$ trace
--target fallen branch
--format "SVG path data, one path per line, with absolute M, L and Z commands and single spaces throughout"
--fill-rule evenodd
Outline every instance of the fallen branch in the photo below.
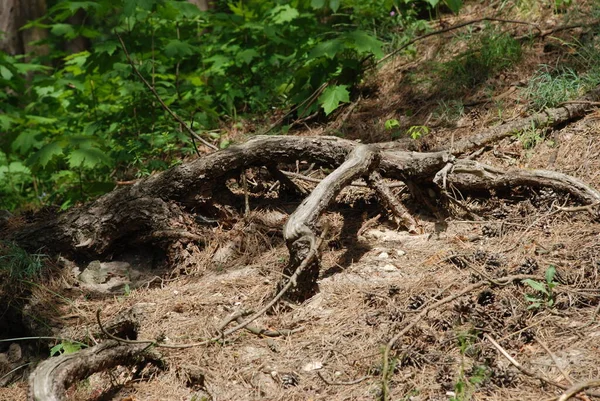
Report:
M 485 333 L 484 336 L 507 360 L 521 372 L 527 376 L 541 381 L 547 384 L 554 386 L 563 390 L 569 390 L 569 387 L 539 375 L 529 370 L 524 367 L 517 361 L 499 344 L 492 338 L 489 334 Z M 600 396 L 600 393 L 585 392 L 591 396 Z M 585 387 L 581 390 L 579 390 L 569 396 L 569 397 L 585 389 L 594 385 Z M 559 401 L 563 401 L 568 399 L 567 397 L 563 400 L 559 399 Z
M 304 264 L 311 252 L 315 247 L 315 235 L 313 230 L 319 217 L 345 186 L 349 184 L 355 179 L 366 175 L 376 168 L 379 162 L 379 155 L 369 145 L 357 145 L 340 166 L 321 181 L 311 193 L 292 214 L 284 226 L 283 233 L 290 255 L 289 262 L 284 271 L 284 277 L 293 274 L 299 264 Z M 288 293 L 287 297 L 292 300 L 302 302 L 315 294 L 318 288 L 317 281 L 319 273 L 319 265 L 317 261 L 306 266 L 296 277 L 297 282 L 293 290 Z M 284 287 L 283 282 L 279 282 L 278 288 Z
M 542 31 L 538 25 L 524 21 L 503 19 L 492 17 L 484 17 L 461 23 L 445 28 L 422 35 L 415 38 L 406 43 L 385 56 L 381 59 L 377 61 L 376 65 L 381 64 L 381 63 L 397 54 L 401 51 L 417 42 L 429 37 L 445 33 L 467 26 L 486 21 L 495 22 L 499 22 L 515 24 L 528 25 L 533 27 L 541 33 Z
M 402 223 L 407 229 L 409 233 L 416 234 L 422 234 L 423 230 L 416 220 L 408 211 L 404 205 L 393 195 L 388 186 L 386 186 L 380 174 L 376 171 L 371 173 L 368 179 L 369 184 L 376 192 L 379 198 L 385 206 L 389 208 L 392 212 Z
M 600 87 L 596 87 L 582 97 L 562 106 L 542 111 L 527 117 L 508 122 L 485 130 L 473 136 L 468 137 L 453 144 L 452 152 L 455 156 L 490 144 L 498 141 L 504 138 L 512 136 L 521 131 L 532 128 L 551 127 L 558 126 L 566 122 L 586 114 L 589 102 L 595 102 L 600 100 Z M 433 150 L 442 150 L 447 147 L 441 146 Z
M 558 401 L 566 401 L 578 393 L 583 391 L 589 388 L 594 387 L 600 386 L 600 379 L 593 379 L 588 381 L 579 383 L 574 385 L 566 390 L 558 399 Z

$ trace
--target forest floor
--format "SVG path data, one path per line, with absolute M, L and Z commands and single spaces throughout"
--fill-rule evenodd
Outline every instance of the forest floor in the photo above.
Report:
M 126 368 L 94 375 L 69 389 L 69 400 L 201 400 L 204 395 L 213 400 L 374 400 L 382 398 L 382 351 L 389 339 L 406 327 L 412 326 L 392 348 L 393 372 L 389 379 L 390 400 L 555 400 L 564 390 L 548 382 L 565 386 L 600 377 L 600 322 L 596 322 L 600 297 L 600 220 L 588 210 L 566 211 L 559 208 L 568 202 L 564 194 L 541 190 L 516 189 L 509 194 L 482 193 L 480 197 L 461 198 L 461 193 L 454 194 L 463 206 L 453 206 L 452 215 L 440 220 L 423 205 L 415 204 L 401 188 L 396 191 L 423 225 L 424 233 L 416 236 L 399 229 L 369 188 L 348 187 L 339 196 L 335 206 L 321 218 L 331 226 L 322 251 L 319 293 L 301 305 L 291 305 L 260 317 L 255 324 L 273 329 L 303 329 L 290 335 L 269 338 L 238 330 L 224 343 L 180 350 L 159 349 L 168 366 L 165 371 L 150 371 L 142 378 L 131 382 Z M 532 110 L 531 81 L 543 65 L 556 65 L 571 56 L 568 43 L 579 42 L 588 30 L 582 26 L 524 43 L 521 60 L 474 82 L 467 89 L 459 87 L 456 75 L 444 77 L 440 65 L 467 51 L 467 39 L 486 31 L 482 22 L 463 29 L 429 37 L 417 44 L 417 57 L 397 56 L 366 79 L 363 95 L 325 126 L 312 125 L 292 133 L 299 135 L 339 135 L 367 143 L 388 141 L 411 126 L 427 126 L 428 133 L 418 140 L 407 139 L 416 150 L 433 149 L 473 135 L 487 127 L 522 117 Z M 259 234 L 252 219 L 240 219 L 235 225 L 219 224 L 211 228 L 213 235 L 205 247 L 192 249 L 184 267 L 150 271 L 159 278 L 150 284 L 106 297 L 92 297 L 73 283 L 67 271 L 46 288 L 33 291 L 38 306 L 57 305 L 49 313 L 58 338 L 82 339 L 99 332 L 95 314 L 98 308 L 106 321 L 136 305 L 141 316 L 138 339 L 162 339 L 167 343 L 184 343 L 212 337 L 224 317 L 239 309 L 258 309 L 272 297 L 289 254 L 279 230 Z M 536 129 L 502 140 L 475 157 L 493 166 L 549 169 L 569 174 L 600 190 L 600 116 L 590 104 L 590 114 L 549 132 Z M 541 7 L 526 15 L 519 9 L 508 10 L 502 17 L 537 23 L 545 30 L 564 25 L 566 16 Z M 460 17 L 444 17 L 444 27 L 490 14 L 492 9 L 467 3 Z M 215 263 L 215 252 L 235 236 L 241 238 L 238 255 L 224 263 Z M 0 389 L 0 400 L 25 400 L 27 383 L 19 382 Z M 530 285 L 520 281 L 505 285 L 472 284 L 516 274 L 539 275 Z M 516 38 L 529 32 L 531 26 L 502 23 L 492 24 Z M 257 211 L 266 201 L 250 197 L 250 208 Z M 297 206 L 298 202 L 280 206 L 279 218 Z M 136 266 L 137 270 L 149 269 L 150 261 L 141 259 Z M 385 129 L 385 121 L 397 120 L 398 126 Z M 310 176 L 321 179 L 325 174 L 317 169 Z M 308 166 L 298 165 L 298 172 L 305 174 Z M 515 359 L 511 362 L 502 354 L 503 350 Z M 580 395 L 581 400 L 598 398 Z

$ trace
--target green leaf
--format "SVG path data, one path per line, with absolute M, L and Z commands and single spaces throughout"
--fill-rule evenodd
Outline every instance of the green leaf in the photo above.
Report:
M 50 355 L 51 357 L 57 354 L 60 354 L 63 348 L 63 344 L 61 342 L 50 349 Z
M 292 21 L 300 15 L 297 9 L 293 8 L 288 5 L 284 5 L 282 6 L 278 6 L 272 9 L 270 13 L 271 14 L 273 23 L 278 24 L 283 24 Z
M 71 354 L 77 352 L 82 349 L 81 348 L 81 344 L 73 343 L 69 341 L 64 341 L 62 342 L 63 346 L 64 354 Z
M 256 50 L 252 49 L 246 49 L 236 54 L 236 60 L 238 60 L 244 63 L 245 64 L 250 64 L 251 61 L 255 58 L 260 56 L 260 55 Z
M 38 164 L 42 167 L 45 168 L 49 161 L 55 156 L 61 155 L 63 152 L 63 147 L 59 142 L 54 142 L 44 146 L 40 150 L 35 153 L 27 160 L 27 164 L 32 165 Z
M 445 0 L 445 2 L 449 8 L 450 8 L 453 13 L 458 14 L 461 8 L 463 3 L 462 0 Z
M 545 285 L 545 284 L 539 282 L 531 279 L 527 279 L 523 280 L 523 283 L 528 285 L 533 289 L 546 295 L 550 295 L 549 294 Z
M 11 117 L 5 114 L 0 114 L 0 128 L 5 131 L 9 129 L 12 124 L 13 122 L 14 124 L 14 119 Z
M 556 274 L 556 268 L 554 265 L 550 265 L 546 271 L 545 274 L 545 278 L 547 283 L 549 284 L 553 282 Z
M 323 108 L 327 116 L 336 109 L 337 109 L 340 103 L 345 102 L 349 102 L 349 93 L 347 89 L 347 85 L 337 85 L 335 86 L 331 86 L 325 89 L 321 95 L 318 100 L 319 103 Z
M 125 0 L 124 3 L 123 13 L 125 17 L 132 17 L 137 9 L 138 7 L 144 10 L 149 11 L 151 10 L 156 1 L 157 0 Z
M 97 148 L 91 147 L 87 148 L 82 148 L 72 151 L 68 157 L 68 161 L 71 168 L 75 168 L 81 166 L 87 168 L 93 168 L 103 164 L 106 165 L 110 165 L 110 160 L 104 152 Z
M 426 2 L 432 7 L 430 8 L 435 8 L 439 2 L 441 0 L 426 0 Z
M 383 43 L 373 36 L 364 31 L 357 30 L 357 31 L 348 32 L 347 36 L 351 41 L 355 49 L 360 53 L 372 53 L 378 58 L 382 58 L 384 54 L 382 50 Z
M 339 8 L 340 4 L 340 0 L 330 0 L 329 5 L 329 6 L 334 13 L 336 13 Z
M 396 119 L 390 119 L 386 120 L 384 125 L 386 130 L 391 130 L 391 129 L 400 127 L 400 124 L 398 120 Z
M 182 58 L 194 54 L 194 47 L 188 43 L 177 39 L 173 39 L 164 47 L 164 52 L 167 57 L 177 57 Z
M 10 80 L 13 76 L 13 74 L 9 69 L 4 66 L 0 66 L 0 76 L 6 80 Z
M 60 36 L 64 36 L 70 39 L 74 38 L 76 35 L 75 31 L 72 25 L 70 24 L 60 23 L 56 23 L 58 24 L 53 24 L 51 29 L 50 31 L 53 35 Z
M 95 53 L 106 53 L 111 56 L 113 55 L 116 50 L 117 50 L 118 46 L 117 42 L 111 41 L 105 41 L 99 43 L 94 46 Z
M 314 9 L 321 9 L 325 7 L 325 0 L 311 0 L 311 7 Z
M 345 47 L 343 41 L 339 39 L 334 39 L 325 41 L 318 44 L 313 48 L 308 57 L 312 59 L 325 56 L 331 59 L 335 57 L 338 52 L 345 50 Z
M 28 122 L 33 124 L 34 125 L 40 124 L 41 125 L 47 125 L 56 123 L 58 120 L 55 118 L 46 117 L 33 115 L 27 115 Z
M 201 14 L 201 11 L 196 4 L 191 3 L 186 1 L 180 1 L 176 2 L 171 2 L 169 3 L 181 13 L 183 17 L 188 18 L 192 18 Z
M 15 138 L 11 144 L 12 150 L 20 152 L 24 154 L 28 152 L 35 147 L 41 146 L 42 142 L 36 138 L 41 134 L 36 130 L 28 129 L 23 131 Z

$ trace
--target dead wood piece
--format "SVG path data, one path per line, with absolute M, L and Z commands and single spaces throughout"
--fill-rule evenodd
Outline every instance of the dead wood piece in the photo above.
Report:
M 306 190 L 300 186 L 295 184 L 289 177 L 275 166 L 273 165 L 268 165 L 267 168 L 272 177 L 279 181 L 284 187 L 293 192 L 300 195 L 304 196 L 308 194 Z
M 251 324 L 247 324 L 245 327 L 246 330 L 254 334 L 260 336 L 271 337 L 288 336 L 302 331 L 304 330 L 303 326 L 298 328 L 289 330 L 288 329 L 278 330 L 272 330 L 261 328 L 255 325 Z M 240 316 L 236 318 L 236 322 L 239 324 L 243 323 L 244 321 L 243 317 Z
M 453 144 L 452 149 L 452 153 L 456 155 L 464 153 L 471 150 L 477 149 L 515 134 L 515 133 L 532 127 L 557 126 L 566 122 L 584 115 L 589 107 L 589 102 L 595 102 L 600 100 L 600 88 L 599 86 L 582 97 L 574 101 L 556 108 L 550 109 L 536 113 L 528 117 L 511 121 L 483 131 L 478 134 L 462 140 Z M 434 149 L 439 151 L 445 149 L 445 146 Z
M 600 380 L 596 380 L 597 383 L 591 382 L 580 384 L 570 387 L 561 384 L 555 381 L 548 379 L 529 370 L 524 367 L 514 358 L 497 342 L 486 332 L 484 336 L 506 359 L 522 373 L 528 376 L 550 385 L 554 386 L 563 390 L 567 390 L 559 400 L 560 401 L 565 401 L 570 397 L 590 387 L 600 385 Z M 600 395 L 600 394 L 591 392 L 585 392 L 589 395 L 596 396 Z M 572 393 L 571 391 L 576 391 Z M 566 398 L 561 398 L 566 396 Z
M 576 384 L 571 387 L 564 392 L 557 401 L 566 401 L 577 394 L 589 388 L 594 387 L 600 386 L 600 379 L 595 379 Z
M 96 346 L 71 354 L 66 354 L 46 360 L 39 364 L 29 379 L 30 393 L 29 399 L 33 401 L 59 401 L 65 399 L 65 392 L 70 385 L 95 373 L 109 369 L 119 365 L 137 365 L 145 359 L 156 360 L 156 356 L 149 356 L 145 351 L 147 344 L 131 344 L 123 345 L 116 341 L 109 340 Z
M 80 208 L 74 208 L 54 218 L 27 225 L 11 233 L 9 240 L 15 241 L 22 247 L 36 251 L 43 249 L 47 253 L 59 253 L 92 259 L 109 253 L 117 246 L 161 243 L 163 247 L 167 236 L 172 241 L 178 241 L 172 233 L 178 229 L 175 224 L 186 212 L 181 205 L 189 205 L 197 202 L 198 197 L 222 199 L 224 195 L 220 191 L 225 178 L 245 168 L 272 164 L 274 160 L 282 164 L 305 160 L 320 167 L 335 168 L 341 165 L 350 153 L 358 146 L 355 142 L 334 137 L 257 136 L 244 144 L 231 147 L 138 181 L 134 185 L 119 188 Z M 377 170 L 381 176 L 405 182 L 413 194 L 419 189 L 417 183 L 430 182 L 436 174 L 448 164 L 454 162 L 455 169 L 473 170 L 475 166 L 467 161 L 454 161 L 454 157 L 447 151 L 424 153 L 401 151 L 392 143 L 370 145 L 381 157 Z M 482 180 L 470 182 L 458 177 L 466 190 L 505 185 L 511 182 L 508 178 L 500 179 L 500 171 L 490 167 L 482 169 L 489 175 Z M 583 195 L 583 199 L 598 198 L 586 187 L 581 186 L 579 180 L 571 181 L 564 175 L 546 178 L 547 185 L 563 187 Z M 531 183 L 539 185 L 539 178 L 523 172 L 518 176 L 523 184 Z M 165 237 L 157 238 L 152 236 L 152 232 L 165 233 Z M 331 184 L 332 177 L 323 184 L 320 190 Z M 198 240 L 194 235 L 183 234 L 187 239 Z M 350 183 L 344 182 L 338 189 Z M 464 175 L 451 173 L 455 177 Z M 306 199 L 317 199 L 318 195 Z
M 423 229 L 419 225 L 415 219 L 402 204 L 392 193 L 389 188 L 385 184 L 380 174 L 376 170 L 370 174 L 368 181 L 370 185 L 374 188 L 378 196 L 385 206 L 389 208 L 395 216 L 399 218 L 404 226 L 408 229 L 409 233 L 416 234 L 423 234 Z
M 538 187 L 545 186 L 572 194 L 579 199 L 588 203 L 592 203 L 600 202 L 600 192 L 590 187 L 581 181 L 573 177 L 557 172 L 545 170 L 529 170 L 517 169 L 505 170 L 485 165 L 476 161 L 466 160 L 457 160 L 448 177 L 448 181 L 457 187 L 471 190 L 482 189 L 491 189 L 508 188 L 516 186 L 523 186 Z
M 316 236 L 313 231 L 318 218 L 331 203 L 344 187 L 351 183 L 355 179 L 366 175 L 376 167 L 379 161 L 379 156 L 369 145 L 358 145 L 349 155 L 345 162 L 320 182 L 311 193 L 292 214 L 284 226 L 283 232 L 290 255 L 290 260 L 284 271 L 284 277 L 289 277 L 295 272 L 297 267 L 306 259 L 311 250 L 315 248 Z M 317 281 L 319 273 L 319 262 L 317 258 L 298 275 L 293 287 L 286 295 L 291 301 L 302 302 L 315 294 L 318 288 Z M 277 288 L 281 288 L 286 284 L 282 280 Z

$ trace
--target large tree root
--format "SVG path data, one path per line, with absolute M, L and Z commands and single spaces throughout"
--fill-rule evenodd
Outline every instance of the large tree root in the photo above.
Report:
M 147 361 L 156 361 L 156 357 L 152 356 L 145 351 L 149 344 L 121 344 L 117 341 L 109 340 L 96 346 L 71 354 L 67 354 L 46 360 L 39 364 L 29 379 L 30 394 L 29 398 L 33 401 L 59 401 L 65 399 L 65 393 L 69 386 L 78 381 L 86 378 L 94 373 L 107 370 L 119 365 L 131 366 L 140 364 Z
M 385 186 L 383 178 L 405 182 L 416 197 L 422 186 L 430 189 L 437 184 L 444 192 L 449 184 L 463 192 L 510 188 L 516 186 L 544 186 L 571 194 L 573 198 L 587 205 L 600 202 L 600 193 L 579 180 L 564 174 L 549 171 L 513 169 L 507 171 L 467 159 L 456 159 L 455 155 L 496 141 L 532 124 L 557 124 L 581 115 L 585 110 L 586 105 L 570 104 L 514 122 L 508 123 L 456 144 L 451 150 L 426 153 L 410 152 L 400 149 L 396 143 L 384 143 L 365 146 L 348 140 L 330 137 L 257 136 L 246 143 L 211 154 L 140 181 L 131 186 L 118 189 L 81 208 L 75 208 L 52 220 L 27 226 L 12 235 L 12 239 L 25 247 L 36 250 L 46 246 L 51 251 L 87 257 L 96 257 L 113 252 L 120 245 L 135 242 L 161 241 L 154 234 L 174 231 L 186 207 L 197 205 L 197 199 L 222 199 L 226 179 L 239 176 L 239 172 L 249 168 L 266 166 L 273 176 L 287 187 L 294 188 L 294 184 L 281 174 L 275 164 L 283 165 L 302 160 L 335 170 L 319 183 L 290 217 L 283 231 L 291 255 L 283 277 L 289 277 L 314 245 L 316 224 L 319 217 L 331 204 L 342 189 L 358 178 L 364 178 L 383 203 L 410 232 L 418 232 L 418 223 Z M 298 279 L 297 286 L 286 295 L 291 299 L 302 301 L 316 292 L 319 267 L 317 259 L 311 265 L 306 267 Z M 600 89 L 596 89 L 583 99 L 593 100 L 600 96 Z
M 304 261 L 311 250 L 315 250 L 317 238 L 313 231 L 318 218 L 331 203 L 343 188 L 356 179 L 366 175 L 375 168 L 379 160 L 376 153 L 367 145 L 358 145 L 350 154 L 347 159 L 342 165 L 320 182 L 317 186 L 295 211 L 290 217 L 284 227 L 283 231 L 290 255 L 288 266 L 284 270 L 284 277 L 291 277 L 298 266 Z M 319 261 L 315 258 L 299 275 L 293 289 L 289 290 L 286 295 L 290 300 L 303 301 L 316 293 L 317 289 L 317 281 L 319 273 Z M 279 288 L 284 287 L 286 279 L 280 283 Z

